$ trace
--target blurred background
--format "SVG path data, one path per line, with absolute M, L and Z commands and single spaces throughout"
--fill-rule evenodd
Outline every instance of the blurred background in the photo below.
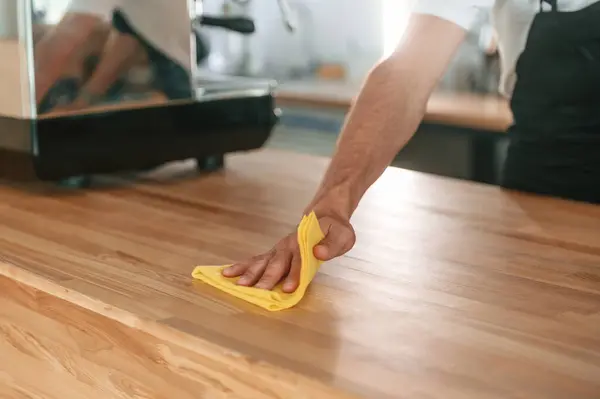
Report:
M 212 50 L 201 67 L 206 70 L 232 75 L 274 78 L 278 80 L 279 99 L 293 98 L 294 102 L 282 101 L 284 111 L 281 123 L 270 142 L 269 146 L 322 155 L 331 154 L 350 103 L 370 69 L 379 60 L 391 52 L 403 35 L 415 0 L 288 0 L 291 30 L 283 20 L 276 0 L 234 1 L 204 1 L 204 12 L 212 14 L 248 15 L 255 20 L 256 32 L 250 36 L 212 29 L 203 30 Z M 443 123 L 425 123 L 411 142 L 397 158 L 393 165 L 447 176 L 489 182 L 496 182 L 498 168 L 503 160 L 505 145 L 504 135 L 492 134 L 486 129 L 459 121 L 451 125 Z M 476 104 L 491 102 L 491 107 L 474 108 L 459 118 L 480 117 L 479 112 L 491 108 L 491 115 L 482 115 L 492 119 L 492 133 L 503 133 L 502 122 L 496 127 L 496 119 L 503 121 L 504 113 L 494 114 L 500 76 L 500 64 L 489 10 L 483 9 L 480 19 L 459 50 L 439 85 L 438 92 L 457 97 L 456 105 L 460 106 L 463 97 Z M 461 110 L 443 109 L 450 114 Z
M 290 18 L 295 28 L 292 32 L 282 23 L 277 0 L 226 0 L 222 1 L 205 1 L 204 11 L 211 14 L 224 13 L 250 15 L 256 23 L 256 33 L 245 37 L 229 32 L 208 30 L 206 34 L 214 50 L 207 63 L 211 69 L 234 74 L 266 76 L 284 80 L 312 77 L 328 68 L 332 75 L 328 78 L 350 81 L 361 81 L 372 66 L 383 56 L 390 53 L 402 35 L 414 4 L 414 0 L 329 0 L 325 2 L 316 0 L 288 0 Z M 482 12 L 482 18 L 461 49 L 452 67 L 443 82 L 443 87 L 454 90 L 488 92 L 496 90 L 498 75 L 491 22 L 486 14 Z
M 218 82 L 241 86 L 256 80 L 276 81 L 277 100 L 284 113 L 267 146 L 330 156 L 347 111 L 371 67 L 391 51 L 402 36 L 415 0 L 149 0 L 143 3 L 139 0 L 30 0 L 35 58 L 37 109 L 39 114 L 61 111 L 86 110 L 95 105 L 110 103 L 128 104 L 133 101 L 143 105 L 172 101 L 193 100 Z M 399 155 L 393 165 L 454 177 L 494 182 L 497 165 L 503 161 L 504 136 L 479 134 L 480 126 L 459 122 L 448 125 L 442 122 L 424 124 L 409 145 Z M 469 97 L 470 104 L 488 103 L 490 98 L 498 98 L 499 58 L 488 10 L 483 10 L 480 20 L 458 52 L 439 85 L 438 93 Z M 18 0 L 0 0 L 0 42 L 18 36 Z M 78 54 L 58 68 L 55 64 L 60 55 L 50 47 L 43 49 L 60 26 L 79 25 L 71 36 L 63 35 L 60 48 L 79 46 Z M 69 20 L 70 13 L 83 10 L 97 22 L 86 22 L 84 18 Z M 2 83 L 4 92 L 17 92 L 9 89 L 20 79 L 5 79 Z M 481 108 L 470 106 L 471 119 L 482 119 Z M 154 20 L 143 13 L 154 9 Z M 115 14 L 115 4 L 122 8 L 123 14 Z M 450 97 L 449 103 L 459 106 L 461 102 Z M 228 19 L 229 29 L 223 29 L 223 19 Z M 490 128 L 501 134 L 503 126 Z M 479 164 L 478 158 L 486 160 L 487 164 Z M 476 176 L 484 169 L 487 176 Z M 100 68 L 104 60 L 109 68 Z

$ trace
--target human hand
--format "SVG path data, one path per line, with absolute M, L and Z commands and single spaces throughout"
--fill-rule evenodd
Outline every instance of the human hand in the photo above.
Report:
M 268 252 L 255 256 L 243 262 L 235 264 L 223 270 L 223 275 L 229 278 L 241 276 L 236 284 L 243 286 L 254 287 L 271 291 L 279 282 L 283 281 L 282 290 L 287 293 L 293 292 L 298 288 L 300 277 L 301 259 L 297 236 L 297 232 L 293 232 L 282 239 Z M 333 213 L 316 214 L 325 237 L 313 250 L 315 257 L 322 261 L 327 261 L 347 253 L 355 244 L 355 232 L 347 219 Z

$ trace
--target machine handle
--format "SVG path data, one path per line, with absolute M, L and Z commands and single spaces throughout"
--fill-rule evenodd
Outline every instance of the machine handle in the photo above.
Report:
M 284 25 L 289 32 L 295 32 L 297 24 L 292 15 L 291 9 L 288 0 L 277 0 L 277 2 Z M 248 7 L 252 0 L 231 0 L 234 2 L 244 7 Z
M 239 17 L 221 17 L 201 16 L 199 21 L 201 25 L 205 26 L 218 27 L 243 34 L 251 34 L 255 32 L 255 25 L 253 20 L 247 18 Z
M 290 32 L 296 32 L 296 24 L 292 17 L 292 13 L 289 4 L 287 0 L 277 0 L 283 22 L 286 28 Z

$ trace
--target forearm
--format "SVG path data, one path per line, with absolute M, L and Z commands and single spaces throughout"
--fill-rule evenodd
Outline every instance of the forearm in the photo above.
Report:
M 423 117 L 428 99 L 465 36 L 465 30 L 458 26 L 433 16 L 415 15 L 411 20 L 402 42 L 391 57 L 374 68 L 368 77 L 345 123 L 334 155 L 314 199 L 306 209 L 338 214 L 338 216 L 349 219 L 366 191 L 380 176 L 396 155 L 414 134 Z
M 109 39 L 105 45 L 99 62 L 94 71 L 82 88 L 82 92 L 90 96 L 102 98 L 114 83 L 118 79 L 134 65 L 143 50 L 141 46 L 137 40 L 131 36 L 123 34 L 113 31 Z
M 365 192 L 380 176 L 398 153 L 412 137 L 422 119 L 430 92 L 430 86 L 421 84 L 413 78 L 410 70 L 403 70 L 401 64 L 383 62 L 371 71 L 346 120 L 335 153 L 314 199 L 308 208 L 312 208 L 324 201 L 328 202 L 327 206 L 331 206 L 330 201 L 336 201 L 333 205 L 345 218 L 351 216 Z
M 103 22 L 98 17 L 84 14 L 68 14 L 56 27 L 45 34 L 35 46 L 36 94 L 36 101 L 40 103 L 51 87 L 64 71 L 69 62 L 77 53 L 85 43 L 98 25 Z

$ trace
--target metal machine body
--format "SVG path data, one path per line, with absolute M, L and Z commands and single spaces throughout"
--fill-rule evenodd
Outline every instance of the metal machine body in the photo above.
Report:
M 260 148 L 265 143 L 277 121 L 272 82 L 230 78 L 199 78 L 196 61 L 194 28 L 198 20 L 198 5 L 190 0 L 63 0 L 18 0 L 18 31 L 0 38 L 0 58 L 10 66 L 0 70 L 0 176 L 10 179 L 66 180 L 98 174 L 147 169 L 171 161 L 196 158 L 200 168 L 210 169 L 221 166 L 224 154 Z M 214 24 L 227 28 L 227 21 L 208 20 Z M 249 25 L 242 22 L 243 31 Z

